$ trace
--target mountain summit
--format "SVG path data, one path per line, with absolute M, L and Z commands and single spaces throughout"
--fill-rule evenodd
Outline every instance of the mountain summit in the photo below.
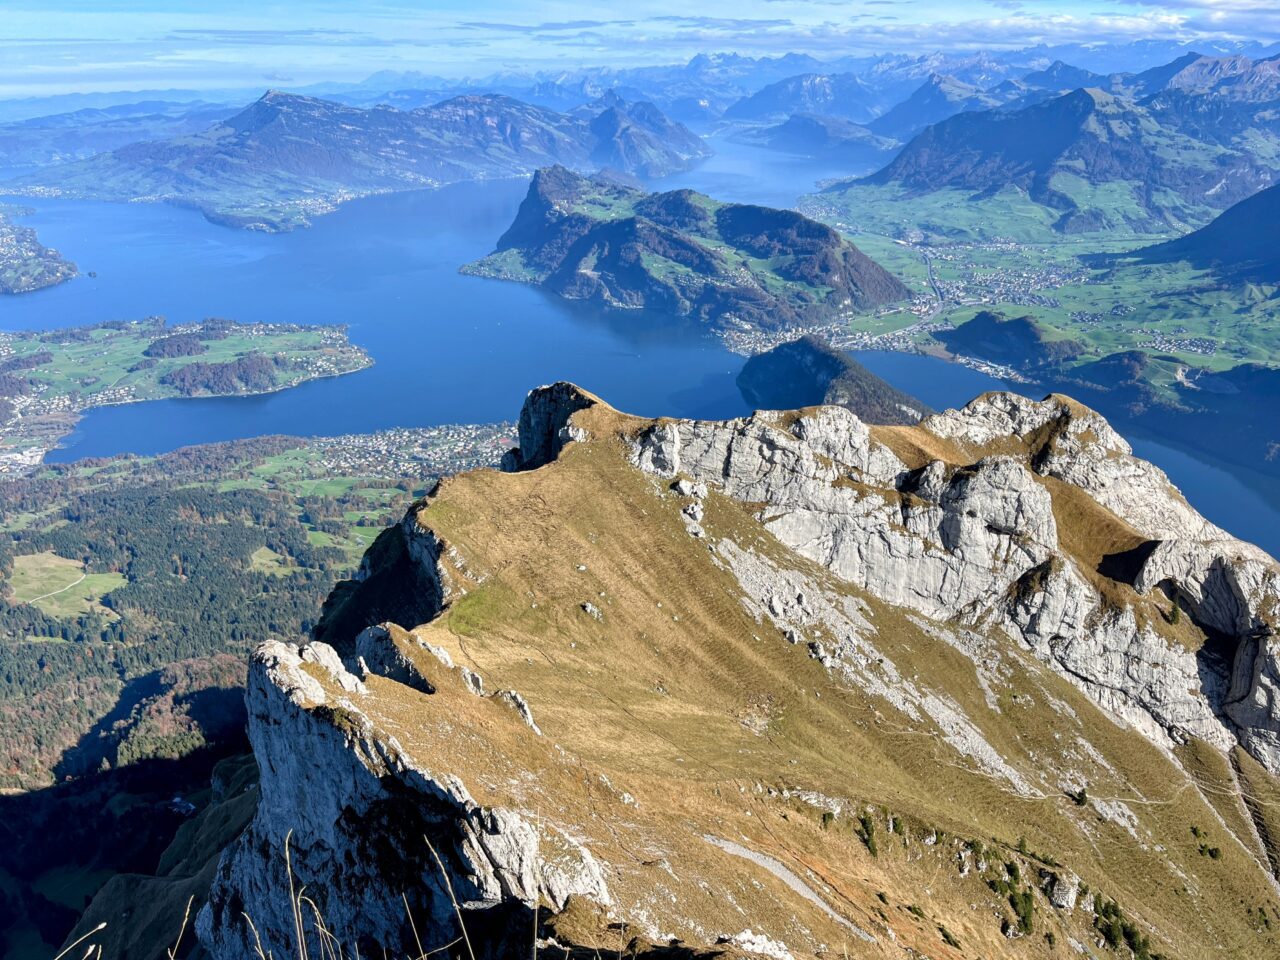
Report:
M 886 167 L 863 182 L 874 185 L 897 185 L 914 195 L 954 188 L 980 196 L 1011 188 L 1024 191 L 1031 201 L 1056 213 L 1059 231 L 1082 232 L 1108 227 L 1147 232 L 1203 222 L 1219 210 L 1267 185 L 1273 176 L 1266 166 L 1239 152 L 1198 141 L 1164 125 L 1142 106 L 1098 89 L 1081 89 L 1019 110 L 961 113 L 925 129 Z M 1109 185 L 1117 192 L 1099 196 L 1095 188 Z M 833 189 L 848 189 L 848 182 Z
M 310 645 L 264 644 L 248 677 L 249 732 L 262 778 L 253 822 L 219 857 L 196 929 L 204 949 L 224 960 L 321 952 L 320 940 L 368 955 L 439 949 L 465 936 L 476 958 L 523 955 L 683 957 L 1034 958 L 1075 950 L 1098 957 L 1262 957 L 1276 954 L 1280 911 L 1273 872 L 1280 780 L 1280 648 L 1273 637 L 1280 573 L 1271 558 L 1207 523 L 1097 415 L 1067 399 L 991 394 L 908 427 L 869 427 L 844 408 L 822 406 L 716 422 L 634 418 L 563 382 L 529 395 L 506 467 L 448 478 L 371 546 L 357 577 L 334 591 Z M 208 851 L 224 820 L 193 824 Z

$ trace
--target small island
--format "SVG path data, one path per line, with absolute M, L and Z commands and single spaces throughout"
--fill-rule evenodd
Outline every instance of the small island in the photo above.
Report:
M 831 228 L 791 210 L 721 202 L 688 189 L 652 194 L 600 177 L 586 178 L 559 166 L 538 170 L 511 226 L 499 240 L 494 253 L 462 269 L 464 273 L 538 284 L 568 299 L 592 301 L 616 309 L 642 310 L 701 321 L 726 339 L 807 328 L 844 320 L 911 295 L 898 279 Z
M 12 217 L 31 214 L 30 209 L 0 204 L 0 294 L 14 294 L 30 292 L 52 286 L 73 278 L 78 272 L 75 264 L 64 259 L 59 252 L 40 243 L 34 230 L 13 222 Z
M 171 326 L 159 318 L 47 331 L 0 332 L 0 475 L 25 473 L 37 465 L 89 408 L 165 398 L 261 394 L 285 389 L 310 380 L 353 372 L 373 364 L 367 352 L 349 342 L 345 326 L 239 323 L 221 319 Z

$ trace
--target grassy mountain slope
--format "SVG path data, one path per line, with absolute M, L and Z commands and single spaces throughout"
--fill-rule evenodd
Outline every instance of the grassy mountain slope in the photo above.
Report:
M 1269 184 L 1272 175 L 1265 166 L 1247 154 L 1195 139 L 1161 124 L 1155 115 L 1132 102 L 1095 90 L 1079 90 L 1020 110 L 962 113 L 926 129 L 881 171 L 865 180 L 835 184 L 825 196 L 863 221 L 915 219 L 922 228 L 943 236 L 1042 238 L 1065 233 L 1152 234 L 1202 225 L 1221 209 Z M 957 212 L 938 213 L 936 205 L 951 197 Z M 1003 214 L 993 199 L 1010 207 Z
M 641 434 L 693 426 L 637 420 L 577 393 L 572 442 L 549 464 L 521 473 L 476 472 L 447 480 L 371 553 L 366 577 L 336 593 L 319 633 L 350 656 L 356 627 L 396 615 L 388 586 L 423 557 L 404 540 L 437 544 L 445 609 L 425 624 L 411 607 L 383 636 L 399 679 L 366 670 L 363 692 L 314 656 L 255 742 L 272 751 L 270 721 L 301 732 L 287 742 L 292 750 L 374 758 L 368 780 L 457 777 L 482 805 L 560 827 L 604 864 L 611 902 L 607 911 L 582 898 L 540 912 L 545 928 L 585 955 L 672 939 L 673 957 L 712 947 L 733 958 L 763 935 L 797 957 L 1057 957 L 1257 957 L 1276 951 L 1280 908 L 1224 755 L 1189 743 L 1179 759 L 1109 717 L 1071 683 L 989 625 L 937 622 L 884 602 L 789 548 L 765 529 L 772 511 L 712 489 L 704 498 L 636 469 L 632 441 Z M 1082 564 L 1114 604 L 1131 606 L 1174 645 L 1204 643 L 1197 626 L 1160 617 L 1162 596 L 1141 596 L 1124 581 L 1096 571 L 1100 558 L 1142 543 L 1132 526 L 1067 483 L 1045 478 L 1067 562 Z M 1040 431 L 974 446 L 918 428 L 876 428 L 872 436 L 916 470 L 939 458 L 963 475 L 985 454 L 1033 462 L 1067 434 Z M 368 818 L 352 808 L 342 837 L 364 877 L 387 857 L 410 879 L 421 869 L 411 834 L 392 856 L 380 844 L 417 805 L 398 807 L 394 788 Z M 333 872 L 305 825 L 294 862 L 301 881 L 335 914 L 344 909 L 345 871 Z M 270 834 L 258 832 L 241 844 L 237 870 L 225 867 L 210 930 L 243 927 L 225 900 Z M 768 419 L 759 438 L 800 436 L 823 415 L 809 409 Z M 843 642 L 865 655 L 863 682 L 848 679 L 822 653 Z M 437 895 L 417 884 L 406 891 L 424 917 L 433 915 Z M 878 497 L 852 476 L 832 481 L 848 498 Z M 1077 875 L 1083 885 L 1056 907 L 1045 892 Z M 448 913 L 422 936 L 434 943 L 458 935 Z M 521 915 L 511 942 L 529 949 L 535 918 Z M 526 717 L 502 696 L 476 696 L 484 691 L 518 691 L 528 700 Z M 288 943 L 258 917 L 267 946 L 283 953 Z M 496 915 L 474 909 L 470 935 L 478 937 Z M 1248 774 L 1269 791 L 1275 778 L 1251 767 Z M 696 501 L 702 535 L 690 535 L 689 515 Z M 449 815 L 436 814 L 423 829 L 448 829 Z M 557 870 L 571 871 L 572 855 L 560 850 Z M 784 444 L 768 459 L 785 471 Z M 259 808 L 261 830 L 276 812 Z
M 1197 269 L 1207 269 L 1227 282 L 1280 285 L 1280 186 L 1274 186 L 1246 199 L 1227 210 L 1205 227 L 1172 241 L 1139 251 L 1135 256 L 1138 261 L 1149 263 L 1187 262 Z

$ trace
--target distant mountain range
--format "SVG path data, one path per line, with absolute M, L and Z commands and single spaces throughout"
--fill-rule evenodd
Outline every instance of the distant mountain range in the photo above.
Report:
M 1020 73 L 1007 62 L 981 56 L 969 59 L 945 58 L 890 59 L 844 74 L 807 74 L 781 80 L 734 104 L 724 114 L 726 119 L 745 122 L 778 121 L 794 116 L 856 122 L 885 140 L 906 142 L 929 127 L 962 113 L 1021 110 L 1082 89 L 1100 90 L 1144 111 L 1166 130 L 1245 154 L 1268 166 L 1280 150 L 1280 57 L 1254 59 L 1239 53 L 1212 57 L 1191 50 L 1167 62 L 1137 70 L 1100 73 L 1060 60 Z M 813 150 L 787 144 L 783 129 L 776 129 L 766 137 L 755 135 L 757 141 L 784 152 L 805 153 Z M 940 68 L 905 92 L 903 82 L 931 63 Z
M 10 182 L 9 191 L 115 200 L 162 200 L 196 207 L 218 223 L 275 231 L 298 226 L 358 195 L 431 187 L 465 180 L 521 176 L 552 162 L 583 169 L 612 168 L 627 174 L 653 178 L 684 169 L 710 153 L 700 139 L 650 105 L 609 97 L 567 115 L 498 95 L 459 97 L 409 112 L 386 107 L 365 109 L 272 91 L 239 113 L 198 134 L 154 142 L 137 143 L 82 161 L 53 167 Z
M 980 197 L 1011 187 L 1025 191 L 1031 201 L 1053 211 L 1059 232 L 1081 232 L 1117 228 L 1146 232 L 1200 225 L 1220 210 L 1270 184 L 1274 176 L 1272 167 L 1244 152 L 1197 140 L 1162 123 L 1152 112 L 1130 100 L 1095 89 L 1081 89 L 1023 109 L 961 113 L 926 129 L 881 171 L 861 182 L 872 185 L 897 185 L 913 196 L 951 188 Z M 845 182 L 831 189 L 844 190 L 853 185 Z M 1100 192 L 1096 187 L 1124 187 Z
M 782 120 L 794 114 L 816 114 L 865 123 L 876 117 L 880 111 L 881 95 L 854 74 L 825 75 L 821 74 L 803 74 L 774 83 L 732 105 L 724 114 L 727 120 Z
M 86 108 L 70 112 L 0 124 L 0 167 L 31 167 L 84 158 L 121 147 L 134 142 L 194 134 L 236 113 L 237 109 L 221 104 L 197 102 L 141 101 L 136 103 L 98 108 Z
M 882 136 L 903 141 L 909 139 L 927 127 L 962 112 L 991 110 L 1025 92 L 1009 80 L 988 92 L 947 75 L 934 74 L 905 100 L 866 125 L 871 131 Z
M 1272 126 L 1275 112 L 1237 109 L 1226 122 L 1199 99 L 1205 92 L 1250 104 L 1275 95 L 1276 56 L 1258 44 L 1206 44 L 1200 48 L 1154 43 L 1104 48 L 1037 48 L 1033 50 L 838 58 L 827 62 L 802 54 L 755 58 L 721 54 L 699 55 L 686 63 L 636 68 L 593 67 L 560 72 L 503 73 L 476 80 L 457 80 L 416 72 L 381 71 L 360 82 L 316 84 L 287 91 L 357 107 L 393 106 L 405 112 L 432 107 L 448 98 L 499 95 L 567 114 L 611 95 L 630 102 L 651 102 L 670 119 L 709 129 L 719 120 L 778 123 L 798 114 L 873 124 L 875 134 L 905 141 L 928 125 L 960 112 L 1028 104 L 1076 89 L 1092 86 L 1136 101 L 1167 93 L 1154 110 L 1211 136 L 1225 130 L 1232 140 L 1251 126 Z M 202 125 L 231 115 L 247 92 L 171 90 L 0 100 L 0 164 L 16 166 L 79 158 L 134 142 L 198 133 Z
M 506 70 L 481 77 L 451 78 L 416 71 L 381 70 L 357 82 L 334 81 L 287 87 L 287 92 L 365 106 L 387 103 L 408 108 L 429 105 L 452 96 L 497 92 L 562 111 L 595 100 L 611 89 L 628 98 L 653 101 L 670 117 L 691 123 L 715 118 L 732 104 L 770 84 L 803 74 L 854 74 L 881 93 L 887 106 L 899 102 L 935 73 L 987 90 L 1005 80 L 1052 68 L 1056 61 L 1103 78 L 1122 71 L 1144 71 L 1191 54 L 1220 58 L 1247 57 L 1258 59 L 1280 55 L 1280 45 L 1252 41 L 1199 39 L 1191 41 L 1146 40 L 1120 44 L 1076 43 L 957 53 L 934 52 L 844 56 L 824 60 L 802 52 L 755 58 L 734 53 L 701 53 L 684 62 L 621 68 L 602 64 L 562 70 Z M 254 94 L 251 87 L 212 89 L 157 89 L 49 95 L 0 100 L 0 122 L 148 101 L 239 103 Z M 1055 88 L 1062 90 L 1094 84 L 1074 81 Z
M 794 212 L 749 205 L 721 203 L 690 190 L 650 194 L 603 180 L 584 178 L 560 166 L 538 171 L 512 225 L 499 240 L 494 254 L 464 269 L 473 274 L 536 283 L 569 299 L 594 301 L 614 308 L 647 309 L 666 315 L 691 317 L 721 329 L 771 329 L 804 326 L 856 310 L 865 310 L 909 296 L 903 284 L 832 229 Z

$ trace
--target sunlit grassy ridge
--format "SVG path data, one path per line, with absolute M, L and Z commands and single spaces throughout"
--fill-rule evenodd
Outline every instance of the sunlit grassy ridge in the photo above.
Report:
M 375 675 L 361 709 L 411 756 L 431 758 L 432 770 L 454 773 L 491 803 L 564 825 L 612 868 L 609 885 L 622 916 L 674 909 L 665 928 L 689 942 L 744 927 L 786 930 L 789 916 L 856 957 L 893 956 L 908 948 L 932 956 L 1046 956 L 1127 923 L 1152 945 L 1131 950 L 1120 933 L 1118 956 L 1247 956 L 1276 947 L 1269 928 L 1280 916 L 1249 821 L 1231 812 L 1232 774 L 1220 754 L 1185 768 L 1106 716 L 1074 686 L 1005 640 L 992 639 L 1008 672 L 988 687 L 970 659 L 939 639 L 928 624 L 855 589 L 772 539 L 745 506 L 712 493 L 706 502 L 705 539 L 691 538 L 680 519 L 681 499 L 630 466 L 620 438 L 637 423 L 595 407 L 574 420 L 595 439 L 573 444 L 550 466 L 524 474 L 473 473 L 447 480 L 416 515 L 445 544 L 453 601 L 439 618 L 406 632 L 393 628 L 393 641 L 438 692 L 427 696 Z M 843 684 L 768 621 L 753 619 L 719 546 L 727 541 L 805 579 L 804 593 L 857 603 L 871 625 L 878 650 L 909 677 L 963 710 L 1002 757 L 1038 787 L 1022 794 L 958 756 L 928 721 L 910 723 L 871 691 Z M 1142 542 L 1131 527 L 1072 487 L 1046 480 L 1064 547 L 1113 601 L 1127 603 L 1173 642 L 1196 648 L 1205 638 L 1189 623 L 1170 625 L 1158 601 L 1094 572 L 1102 557 Z M 877 947 L 859 941 L 773 878 L 697 839 L 706 836 L 728 839 L 799 871 L 840 915 L 879 937 Z M 876 434 L 913 468 L 936 456 L 961 465 L 984 453 L 1031 454 L 1013 442 L 965 450 L 911 428 L 880 428 Z M 536 737 L 510 708 L 475 696 L 419 644 L 435 645 L 484 678 L 486 688 L 522 691 L 544 736 Z M 377 603 L 378 576 L 395 550 L 391 533 L 371 555 L 375 577 L 337 599 L 325 637 L 339 642 L 351 604 Z M 1039 890 L 1041 871 L 1079 873 L 1098 905 L 1065 912 L 1049 907 Z M 1068 768 L 1083 771 L 1088 790 L 1082 795 L 1053 786 Z M 609 942 L 602 916 L 580 935 L 603 951 Z M 307 667 L 312 677 L 343 695 L 323 669 Z

